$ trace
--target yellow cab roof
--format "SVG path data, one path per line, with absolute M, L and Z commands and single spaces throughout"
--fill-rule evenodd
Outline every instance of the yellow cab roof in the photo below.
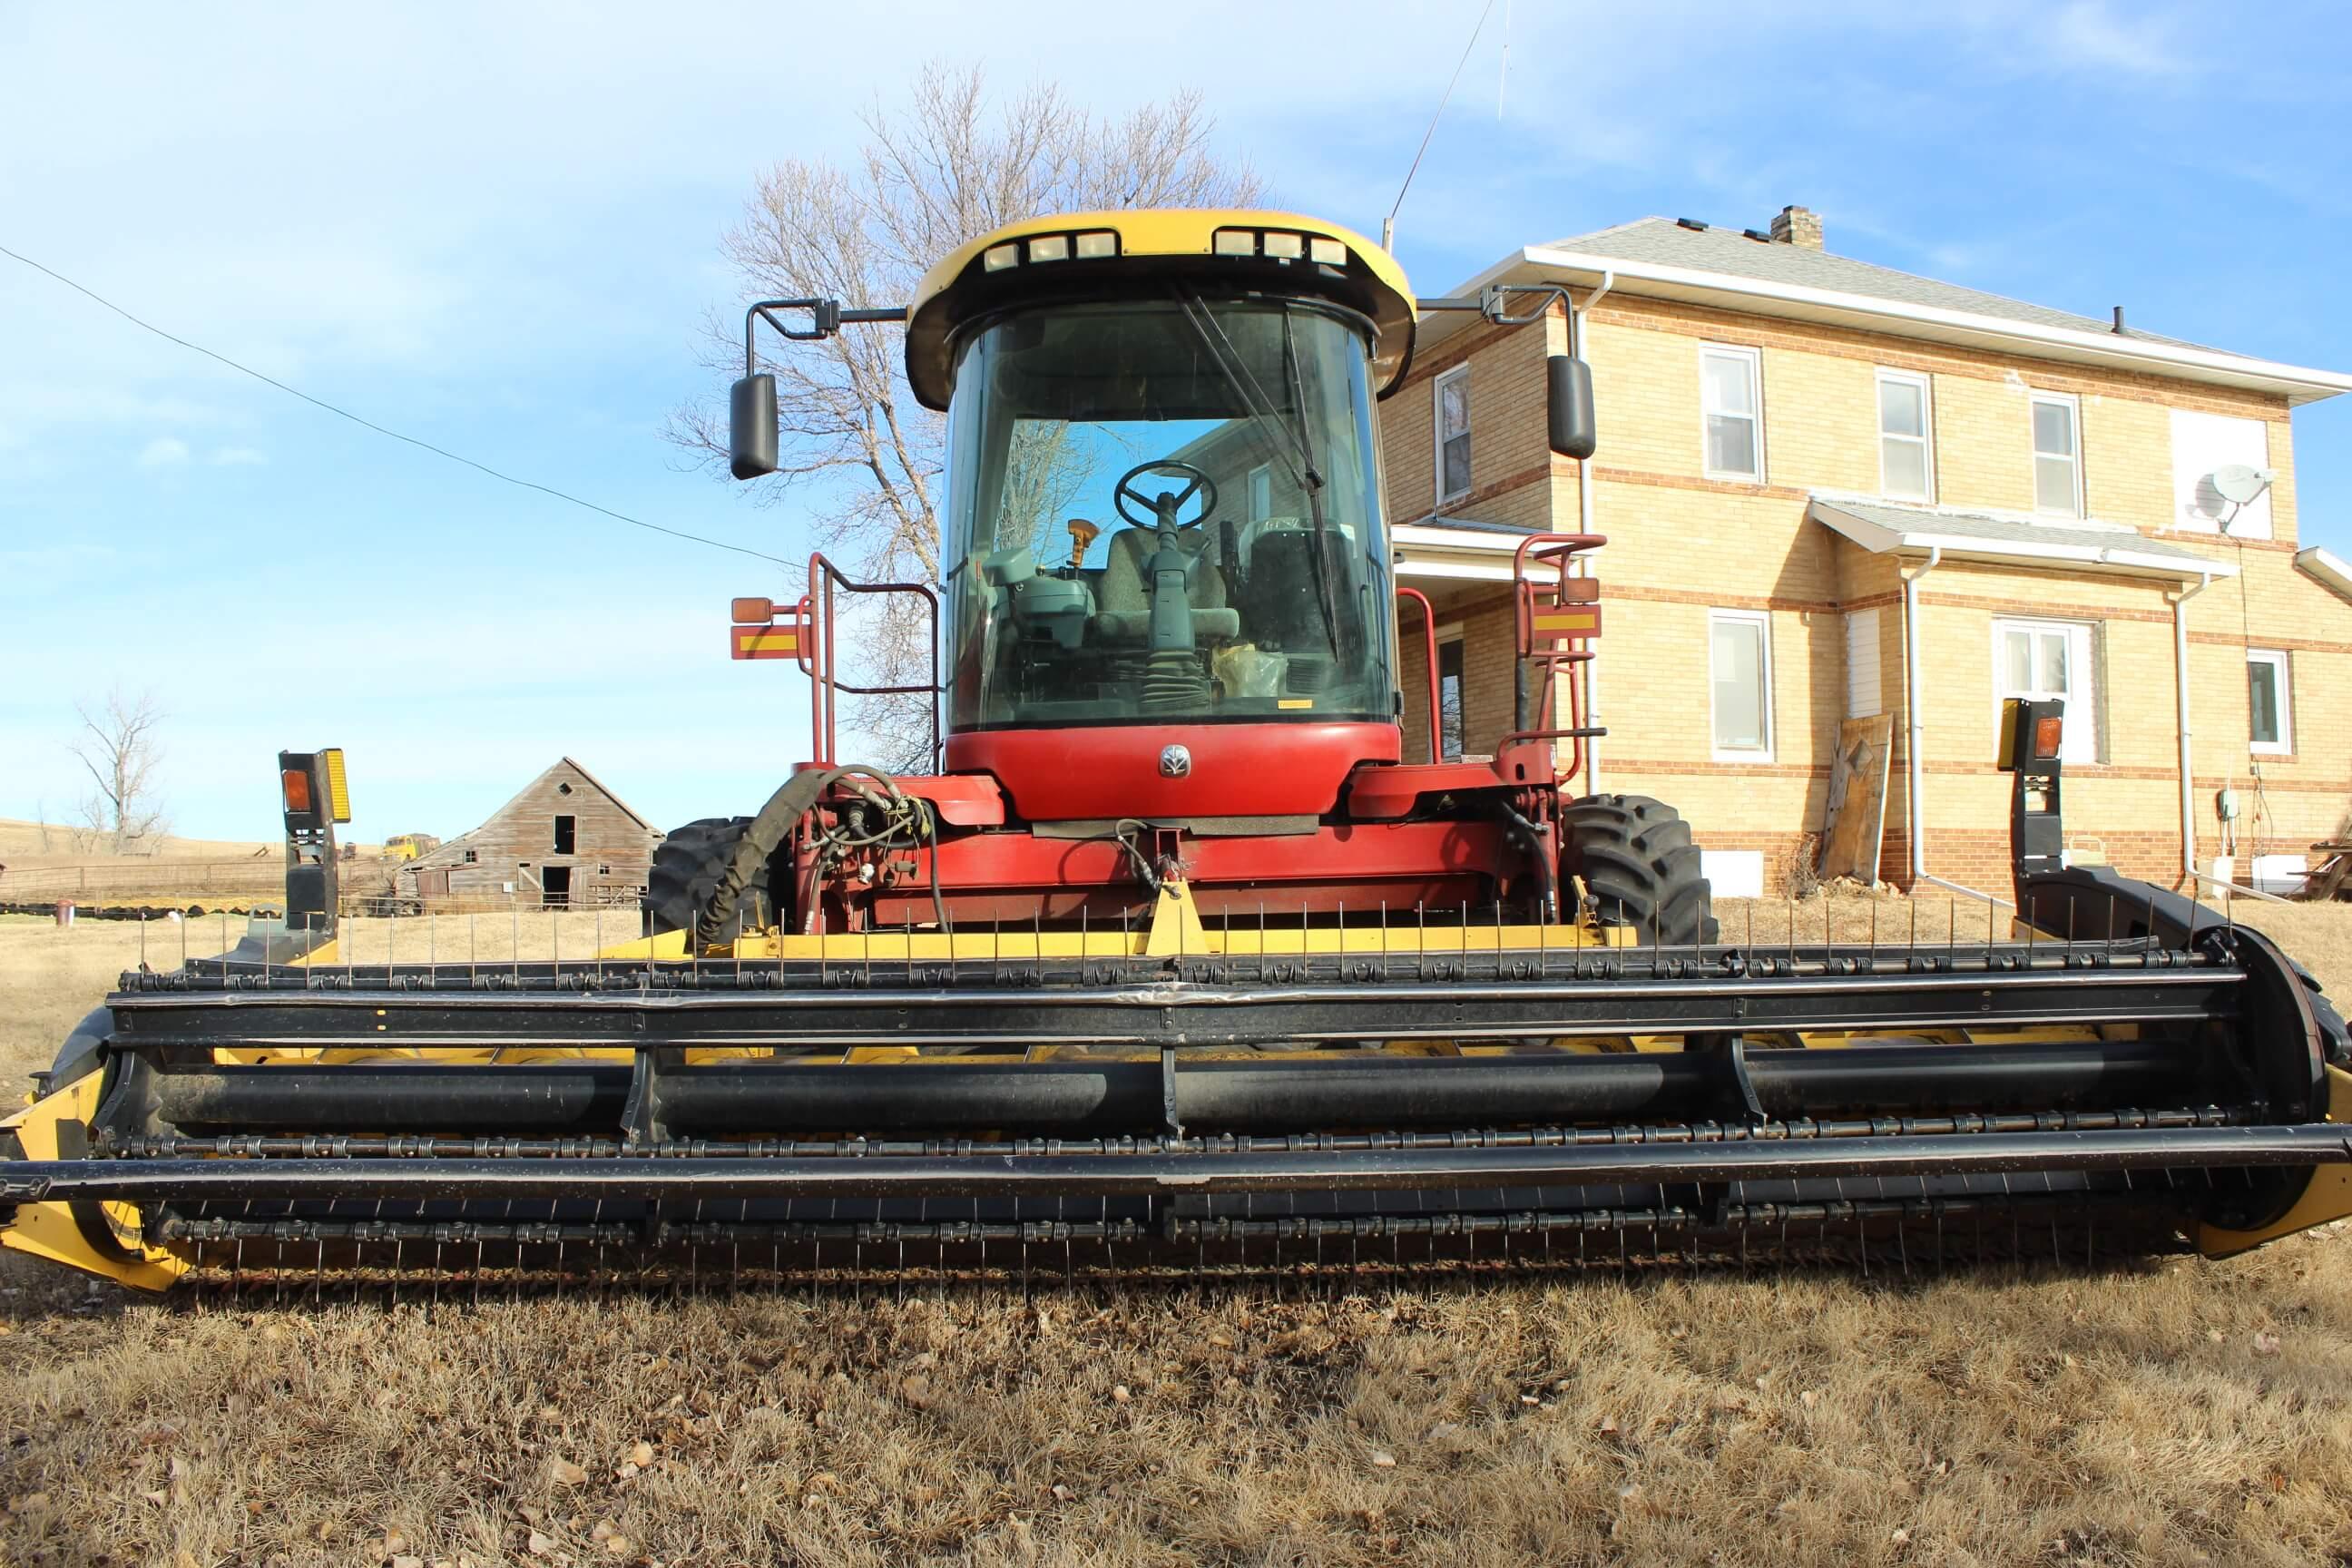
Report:
M 943 410 L 952 391 L 956 331 L 968 319 L 1012 304 L 1046 301 L 1081 279 L 1123 280 L 1176 270 L 1198 282 L 1230 275 L 1258 289 L 1339 299 L 1360 308 L 1374 325 L 1373 384 L 1383 397 L 1402 380 L 1411 358 L 1416 316 L 1411 287 L 1396 260 L 1373 242 L 1348 228 L 1293 213 L 1240 209 L 1138 209 L 1042 216 L 1002 226 L 955 249 L 929 270 L 910 300 L 906 351 L 908 380 L 920 403 Z M 1268 232 L 1339 241 L 1347 250 L 1345 267 L 1217 254 L 1214 237 L 1222 230 Z M 1043 236 L 1104 232 L 1118 236 L 1117 255 L 1079 260 L 1074 248 L 1066 258 L 988 269 L 983 258 L 994 247 Z

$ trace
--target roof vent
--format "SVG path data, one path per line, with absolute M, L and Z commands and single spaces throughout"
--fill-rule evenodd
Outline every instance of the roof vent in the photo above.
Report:
M 2117 305 L 2113 308 L 2113 321 L 2112 331 L 2118 336 L 2126 333 L 2126 327 L 2124 307 Z
M 1742 230 L 1743 237 L 1753 241 L 1769 243 L 1771 237 L 1768 232 L 1751 227 Z
M 1678 226 L 1696 232 L 1704 232 L 1710 226 L 1704 221 L 1689 218 L 1677 218 L 1676 223 Z

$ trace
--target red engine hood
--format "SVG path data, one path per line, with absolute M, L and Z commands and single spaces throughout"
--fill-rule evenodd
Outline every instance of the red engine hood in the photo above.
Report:
M 1401 734 L 1394 726 L 1376 723 L 1276 723 L 1140 725 L 966 732 L 948 737 L 944 757 L 948 773 L 987 772 L 1004 788 L 1019 818 L 1033 822 L 1123 817 L 1323 816 L 1333 811 L 1349 773 L 1360 763 L 1398 762 Z M 1181 748 L 1182 755 L 1163 767 L 1163 753 Z

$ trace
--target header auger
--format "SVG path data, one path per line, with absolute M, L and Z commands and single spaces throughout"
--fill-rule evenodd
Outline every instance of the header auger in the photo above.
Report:
M 144 1288 L 208 1267 L 383 1275 L 500 1268 L 566 1280 L 689 1260 L 704 1275 L 918 1268 L 987 1274 L 1894 1254 L 2193 1244 L 2220 1254 L 2352 1211 L 2352 1087 L 2344 1026 L 2311 980 L 2263 937 L 2160 889 L 2062 863 L 2054 729 L 2047 705 L 2020 705 L 2010 746 L 2019 924 L 2010 937 L 1937 949 L 1790 942 L 1753 948 L 1717 924 L 1688 825 L 1654 798 L 1576 794 L 1587 739 L 1575 677 L 1601 628 L 1595 534 L 1530 535 L 1516 557 L 1517 715 L 1488 762 L 1407 761 L 1402 712 L 1437 691 L 1403 691 L 1373 413 L 1407 374 L 1420 310 L 1470 309 L 1504 326 L 1543 321 L 1550 298 L 1414 301 L 1392 260 L 1356 234 L 1285 213 L 1089 213 L 1013 224 L 945 258 L 902 310 L 771 300 L 751 308 L 730 468 L 749 479 L 776 466 L 775 400 L 751 335 L 763 321 L 789 339 L 903 320 L 909 385 L 953 430 L 939 583 L 858 584 L 817 556 L 800 600 L 738 599 L 731 652 L 797 662 L 814 691 L 808 754 L 754 814 L 690 823 L 658 849 L 642 938 L 567 963 L 362 963 L 311 933 L 260 932 L 227 957 L 123 981 L 7 1128 L 5 1243 Z M 916 597 L 936 624 L 931 772 L 897 775 L 839 755 L 835 604 L 867 592 Z M 1595 450 L 1591 378 L 1571 351 L 1547 370 L 1553 447 L 1580 460 Z

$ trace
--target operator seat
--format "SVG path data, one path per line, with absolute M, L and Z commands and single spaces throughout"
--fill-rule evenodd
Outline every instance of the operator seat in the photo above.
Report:
M 1112 641 L 1141 644 L 1148 637 L 1150 620 L 1150 587 L 1144 566 L 1158 548 L 1157 536 L 1148 529 L 1131 528 L 1116 531 L 1109 540 L 1106 563 L 1096 584 L 1097 612 L 1090 622 L 1097 635 Z M 1230 606 L 1224 575 L 1207 549 L 1213 531 L 1212 527 L 1188 528 L 1178 534 L 1179 548 L 1188 554 L 1187 595 L 1196 638 L 1205 641 L 1238 637 L 1241 616 Z

